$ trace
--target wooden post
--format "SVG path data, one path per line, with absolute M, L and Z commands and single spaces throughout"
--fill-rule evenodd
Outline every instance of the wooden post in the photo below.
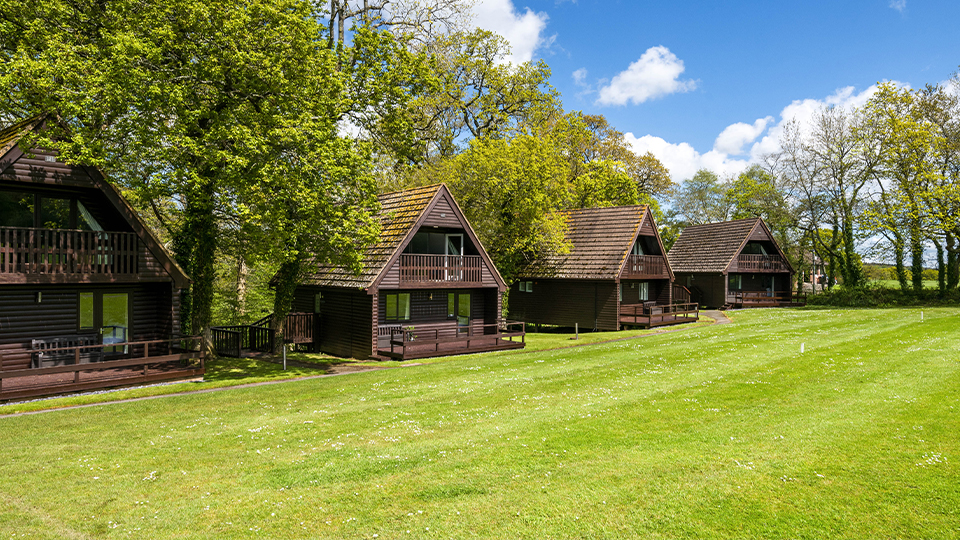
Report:
M 578 322 L 576 322 L 575 325 L 575 340 L 578 340 L 579 338 Z

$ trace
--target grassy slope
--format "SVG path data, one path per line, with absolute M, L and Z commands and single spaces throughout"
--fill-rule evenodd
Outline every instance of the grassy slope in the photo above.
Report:
M 421 538 L 926 537 L 960 537 L 960 417 L 959 310 L 927 308 L 921 324 L 918 310 L 761 310 L 735 313 L 736 323 L 611 344 L 527 354 L 465 357 L 427 366 L 0 420 L 0 537 L 29 533 L 31 537 L 272 538 Z

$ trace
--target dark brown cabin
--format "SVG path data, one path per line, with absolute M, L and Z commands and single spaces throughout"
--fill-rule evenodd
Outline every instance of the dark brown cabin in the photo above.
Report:
M 29 131 L 42 129 L 47 120 L 40 116 L 0 130 L 0 400 L 172 378 L 191 377 L 202 373 L 202 369 L 180 367 L 179 361 L 195 355 L 179 353 L 179 311 L 181 291 L 190 281 L 119 193 L 96 168 L 64 163 L 51 151 L 35 148 L 24 151 L 18 143 Z M 168 363 L 176 355 L 177 365 Z
M 701 305 L 721 308 L 793 305 L 801 301 L 792 294 L 792 277 L 794 270 L 762 219 L 752 218 L 686 227 L 667 255 L 679 282 L 686 286 Z
M 502 295 L 507 287 L 448 189 L 442 184 L 381 195 L 379 218 L 382 232 L 379 242 L 365 252 L 362 272 L 358 276 L 343 268 L 323 266 L 296 290 L 293 311 L 319 313 L 318 349 L 342 357 L 407 359 L 524 347 L 522 330 L 511 331 L 501 317 Z
M 519 273 L 519 281 L 511 286 L 509 298 L 510 317 L 529 323 L 572 327 L 577 326 L 583 330 L 617 330 L 624 326 L 647 327 L 697 321 L 697 306 L 690 303 L 685 289 L 673 287 L 673 276 L 649 206 L 640 205 L 566 211 L 567 225 L 566 239 L 571 251 L 531 263 Z

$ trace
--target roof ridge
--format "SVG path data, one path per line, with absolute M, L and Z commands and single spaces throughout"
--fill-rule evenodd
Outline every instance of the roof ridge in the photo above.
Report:
M 434 189 L 435 190 L 445 186 L 445 182 L 440 182 L 424 186 L 414 187 L 391 191 L 380 194 L 378 197 L 384 197 L 413 191 L 422 190 Z

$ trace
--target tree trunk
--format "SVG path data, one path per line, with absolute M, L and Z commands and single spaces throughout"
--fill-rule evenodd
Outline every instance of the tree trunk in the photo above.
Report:
M 193 243 L 192 252 L 191 277 L 193 282 L 191 290 L 192 294 L 192 313 L 191 329 L 193 335 L 199 335 L 212 324 L 212 308 L 214 292 L 215 270 L 214 264 L 217 248 L 217 227 L 214 212 L 214 181 L 208 177 L 191 193 L 184 210 L 184 218 L 187 222 L 186 231 L 188 235 L 184 240 Z
M 938 286 L 940 299 L 944 297 L 946 292 L 946 268 L 943 247 L 939 241 L 935 239 L 934 242 L 936 247 L 937 253 Z
M 896 233 L 893 243 L 895 253 L 895 267 L 897 279 L 900 287 L 903 292 L 907 292 L 909 289 L 908 281 L 906 273 L 904 247 L 904 241 L 900 233 Z
M 910 233 L 911 259 L 912 283 L 914 292 L 919 295 L 923 289 L 923 239 L 918 227 L 912 226 Z
M 957 237 L 951 232 L 946 232 L 947 268 L 947 291 L 955 290 L 960 284 L 960 248 L 957 244 Z
M 271 321 L 271 327 L 275 332 L 275 352 L 279 352 L 284 342 L 284 323 L 290 311 L 295 291 L 302 277 L 303 261 L 299 258 L 285 262 L 281 266 L 277 274 L 276 285 L 276 292 L 274 300 L 274 311 Z
M 247 303 L 246 301 L 248 290 L 247 284 L 249 269 L 241 252 L 237 257 L 237 269 L 236 288 L 237 304 L 238 318 L 243 322 L 247 311 L 246 307 Z
M 853 288 L 863 286 L 864 282 L 864 277 L 862 264 L 856 253 L 854 245 L 853 222 L 848 211 L 844 216 L 843 230 L 844 256 L 842 271 L 845 282 L 845 287 Z

